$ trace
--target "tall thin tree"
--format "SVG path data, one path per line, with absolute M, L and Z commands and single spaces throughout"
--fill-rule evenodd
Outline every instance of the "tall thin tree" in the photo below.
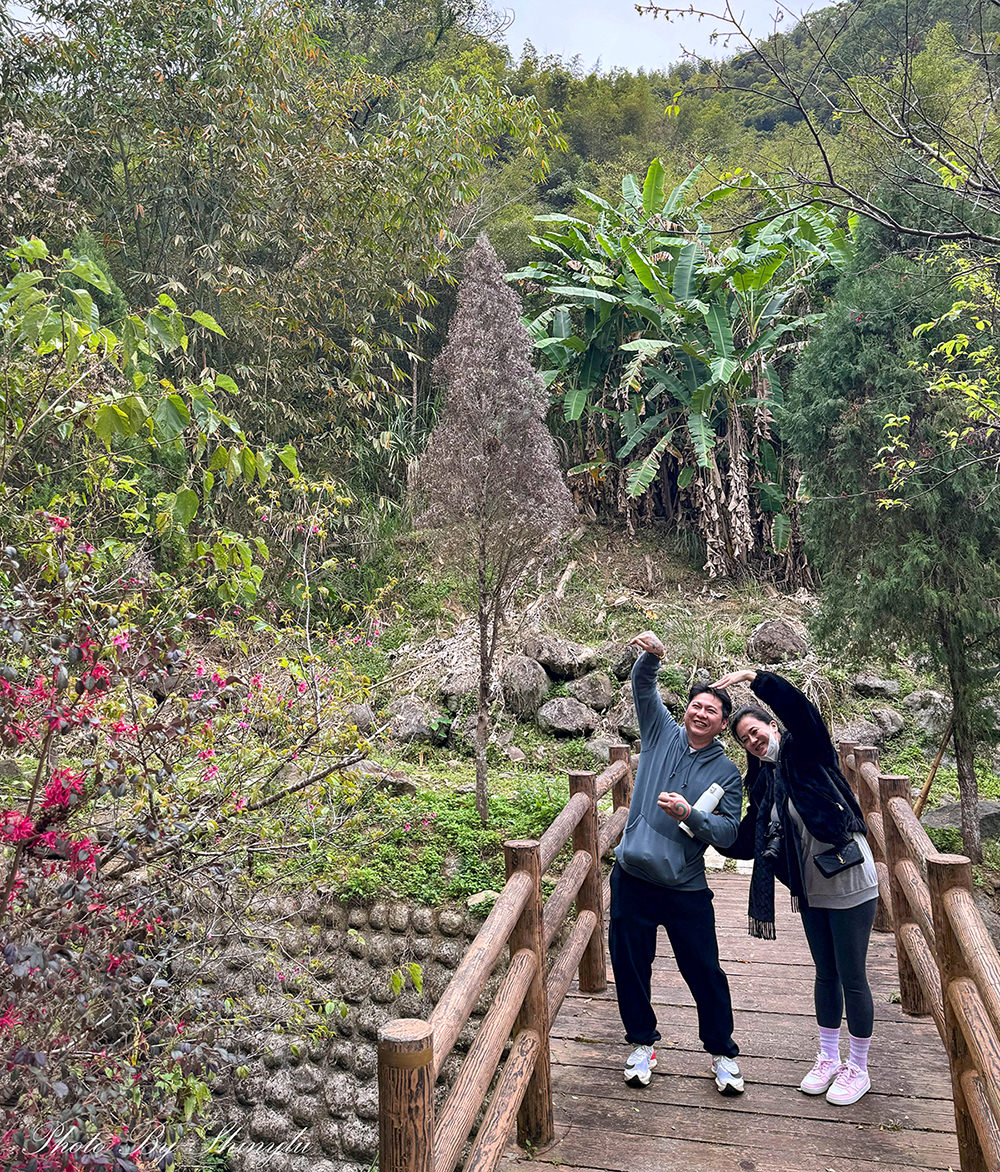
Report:
M 559 470 L 555 446 L 544 421 L 549 402 L 544 384 L 532 366 L 533 344 L 520 319 L 520 300 L 506 284 L 501 264 L 487 237 L 482 235 L 466 257 L 457 307 L 445 346 L 434 367 L 445 394 L 445 407 L 413 477 L 416 524 L 433 532 L 447 553 L 476 575 L 479 658 L 478 716 L 475 736 L 477 810 L 485 824 L 488 818 L 486 747 L 489 733 L 489 709 L 495 656 L 507 606 L 530 561 L 562 534 L 572 513 L 572 501 Z

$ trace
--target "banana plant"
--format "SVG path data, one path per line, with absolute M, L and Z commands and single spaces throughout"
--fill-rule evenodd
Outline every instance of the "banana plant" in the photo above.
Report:
M 579 468 L 595 477 L 624 477 L 624 492 L 634 499 L 664 486 L 693 513 L 706 546 L 709 572 L 736 577 L 787 552 L 792 539 L 796 480 L 783 457 L 775 419 L 782 397 L 779 372 L 824 314 L 811 309 L 820 282 L 848 266 L 850 237 L 820 205 L 791 207 L 751 173 L 736 172 L 702 194 L 704 169 L 699 165 L 670 190 L 662 161 L 654 158 L 641 185 L 634 175 L 625 176 L 619 205 L 581 189 L 580 197 L 596 214 L 593 222 L 566 214 L 539 216 L 540 233 L 531 238 L 544 256 L 510 277 L 536 292 L 543 308 L 528 325 L 541 356 L 544 376 L 566 422 L 581 437 L 603 435 L 607 441 L 598 453 L 577 442 L 587 458 Z M 737 196 L 768 208 L 768 213 L 726 242 L 707 219 L 716 204 Z

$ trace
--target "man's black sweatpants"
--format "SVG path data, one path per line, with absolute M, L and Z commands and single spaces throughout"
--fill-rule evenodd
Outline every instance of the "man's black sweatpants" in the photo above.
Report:
M 693 996 L 697 1007 L 700 1039 L 709 1054 L 736 1057 L 740 1051 L 733 1039 L 733 1015 L 728 981 L 719 964 L 712 890 L 675 890 L 630 876 L 616 863 L 611 874 L 611 899 L 609 946 L 619 1008 L 628 1041 L 634 1045 L 650 1045 L 660 1038 L 651 1001 L 651 976 L 658 926 L 665 927 L 681 975 Z

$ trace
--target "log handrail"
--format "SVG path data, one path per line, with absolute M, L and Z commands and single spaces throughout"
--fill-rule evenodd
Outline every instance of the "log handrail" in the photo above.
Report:
M 876 749 L 842 741 L 839 747 L 841 765 L 865 812 L 880 880 L 880 913 L 875 926 L 895 931 L 902 1007 L 907 1014 L 931 1013 L 948 1056 L 962 1172 L 986 1172 L 1000 1168 L 1000 957 L 973 902 L 971 864 L 966 857 L 939 853 L 913 811 L 909 778 L 880 773 Z
M 543 1146 L 553 1138 L 549 1030 L 576 974 L 581 990 L 595 992 L 605 989 L 604 920 L 608 897 L 599 862 L 621 837 L 631 797 L 633 771 L 630 750 L 624 745 L 610 747 L 610 765 L 599 774 L 574 770 L 569 777 L 571 796 L 538 841 L 505 842 L 506 884 L 426 1022 L 413 1019 L 390 1020 L 379 1033 L 379 1096 L 380 1172 L 454 1172 L 508 1041 L 514 1036 L 495 1091 L 471 1143 L 464 1165 L 466 1172 L 490 1172 L 498 1166 L 516 1118 L 520 1142 Z M 507 948 L 510 952 L 509 965 L 435 1121 L 433 1086 Z M 547 901 L 543 901 L 541 879 L 571 839 L 572 854 Z M 577 915 L 558 953 L 547 967 L 547 951 L 561 936 L 574 901 Z M 597 804 L 611 791 L 612 810 L 601 815 Z

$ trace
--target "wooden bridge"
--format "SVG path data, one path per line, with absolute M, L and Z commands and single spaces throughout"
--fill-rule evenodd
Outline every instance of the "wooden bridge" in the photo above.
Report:
M 719 1096 L 698 1039 L 693 1003 L 663 940 L 652 980 L 662 1042 L 657 1044 L 658 1065 L 649 1088 L 630 1090 L 621 1076 L 626 1052 L 605 945 L 608 887 L 599 865 L 621 835 L 631 791 L 631 759 L 621 746 L 604 774 L 570 773 L 570 799 L 540 841 L 506 844 L 508 883 L 428 1021 L 401 1019 L 384 1026 L 379 1041 L 380 1172 L 514 1172 L 566 1170 L 605 1172 L 682 1168 L 697 1172 L 869 1172 L 879 1169 L 1000 1172 L 1000 957 L 972 903 L 969 860 L 937 853 L 911 809 L 909 779 L 879 773 L 875 750 L 842 743 L 840 760 L 865 812 L 880 882 L 880 905 L 868 964 L 877 1011 L 870 1065 L 874 1089 L 852 1107 L 835 1107 L 796 1089 L 814 1054 L 813 969 L 799 921 L 778 892 L 777 941 L 754 940 L 746 934 L 747 877 L 719 871 L 711 875 L 722 963 L 730 979 L 746 1092 L 736 1099 Z M 435 1081 L 505 951 L 510 961 L 456 1079 L 436 1110 Z M 570 838 L 573 852 L 547 902 L 541 880 Z

